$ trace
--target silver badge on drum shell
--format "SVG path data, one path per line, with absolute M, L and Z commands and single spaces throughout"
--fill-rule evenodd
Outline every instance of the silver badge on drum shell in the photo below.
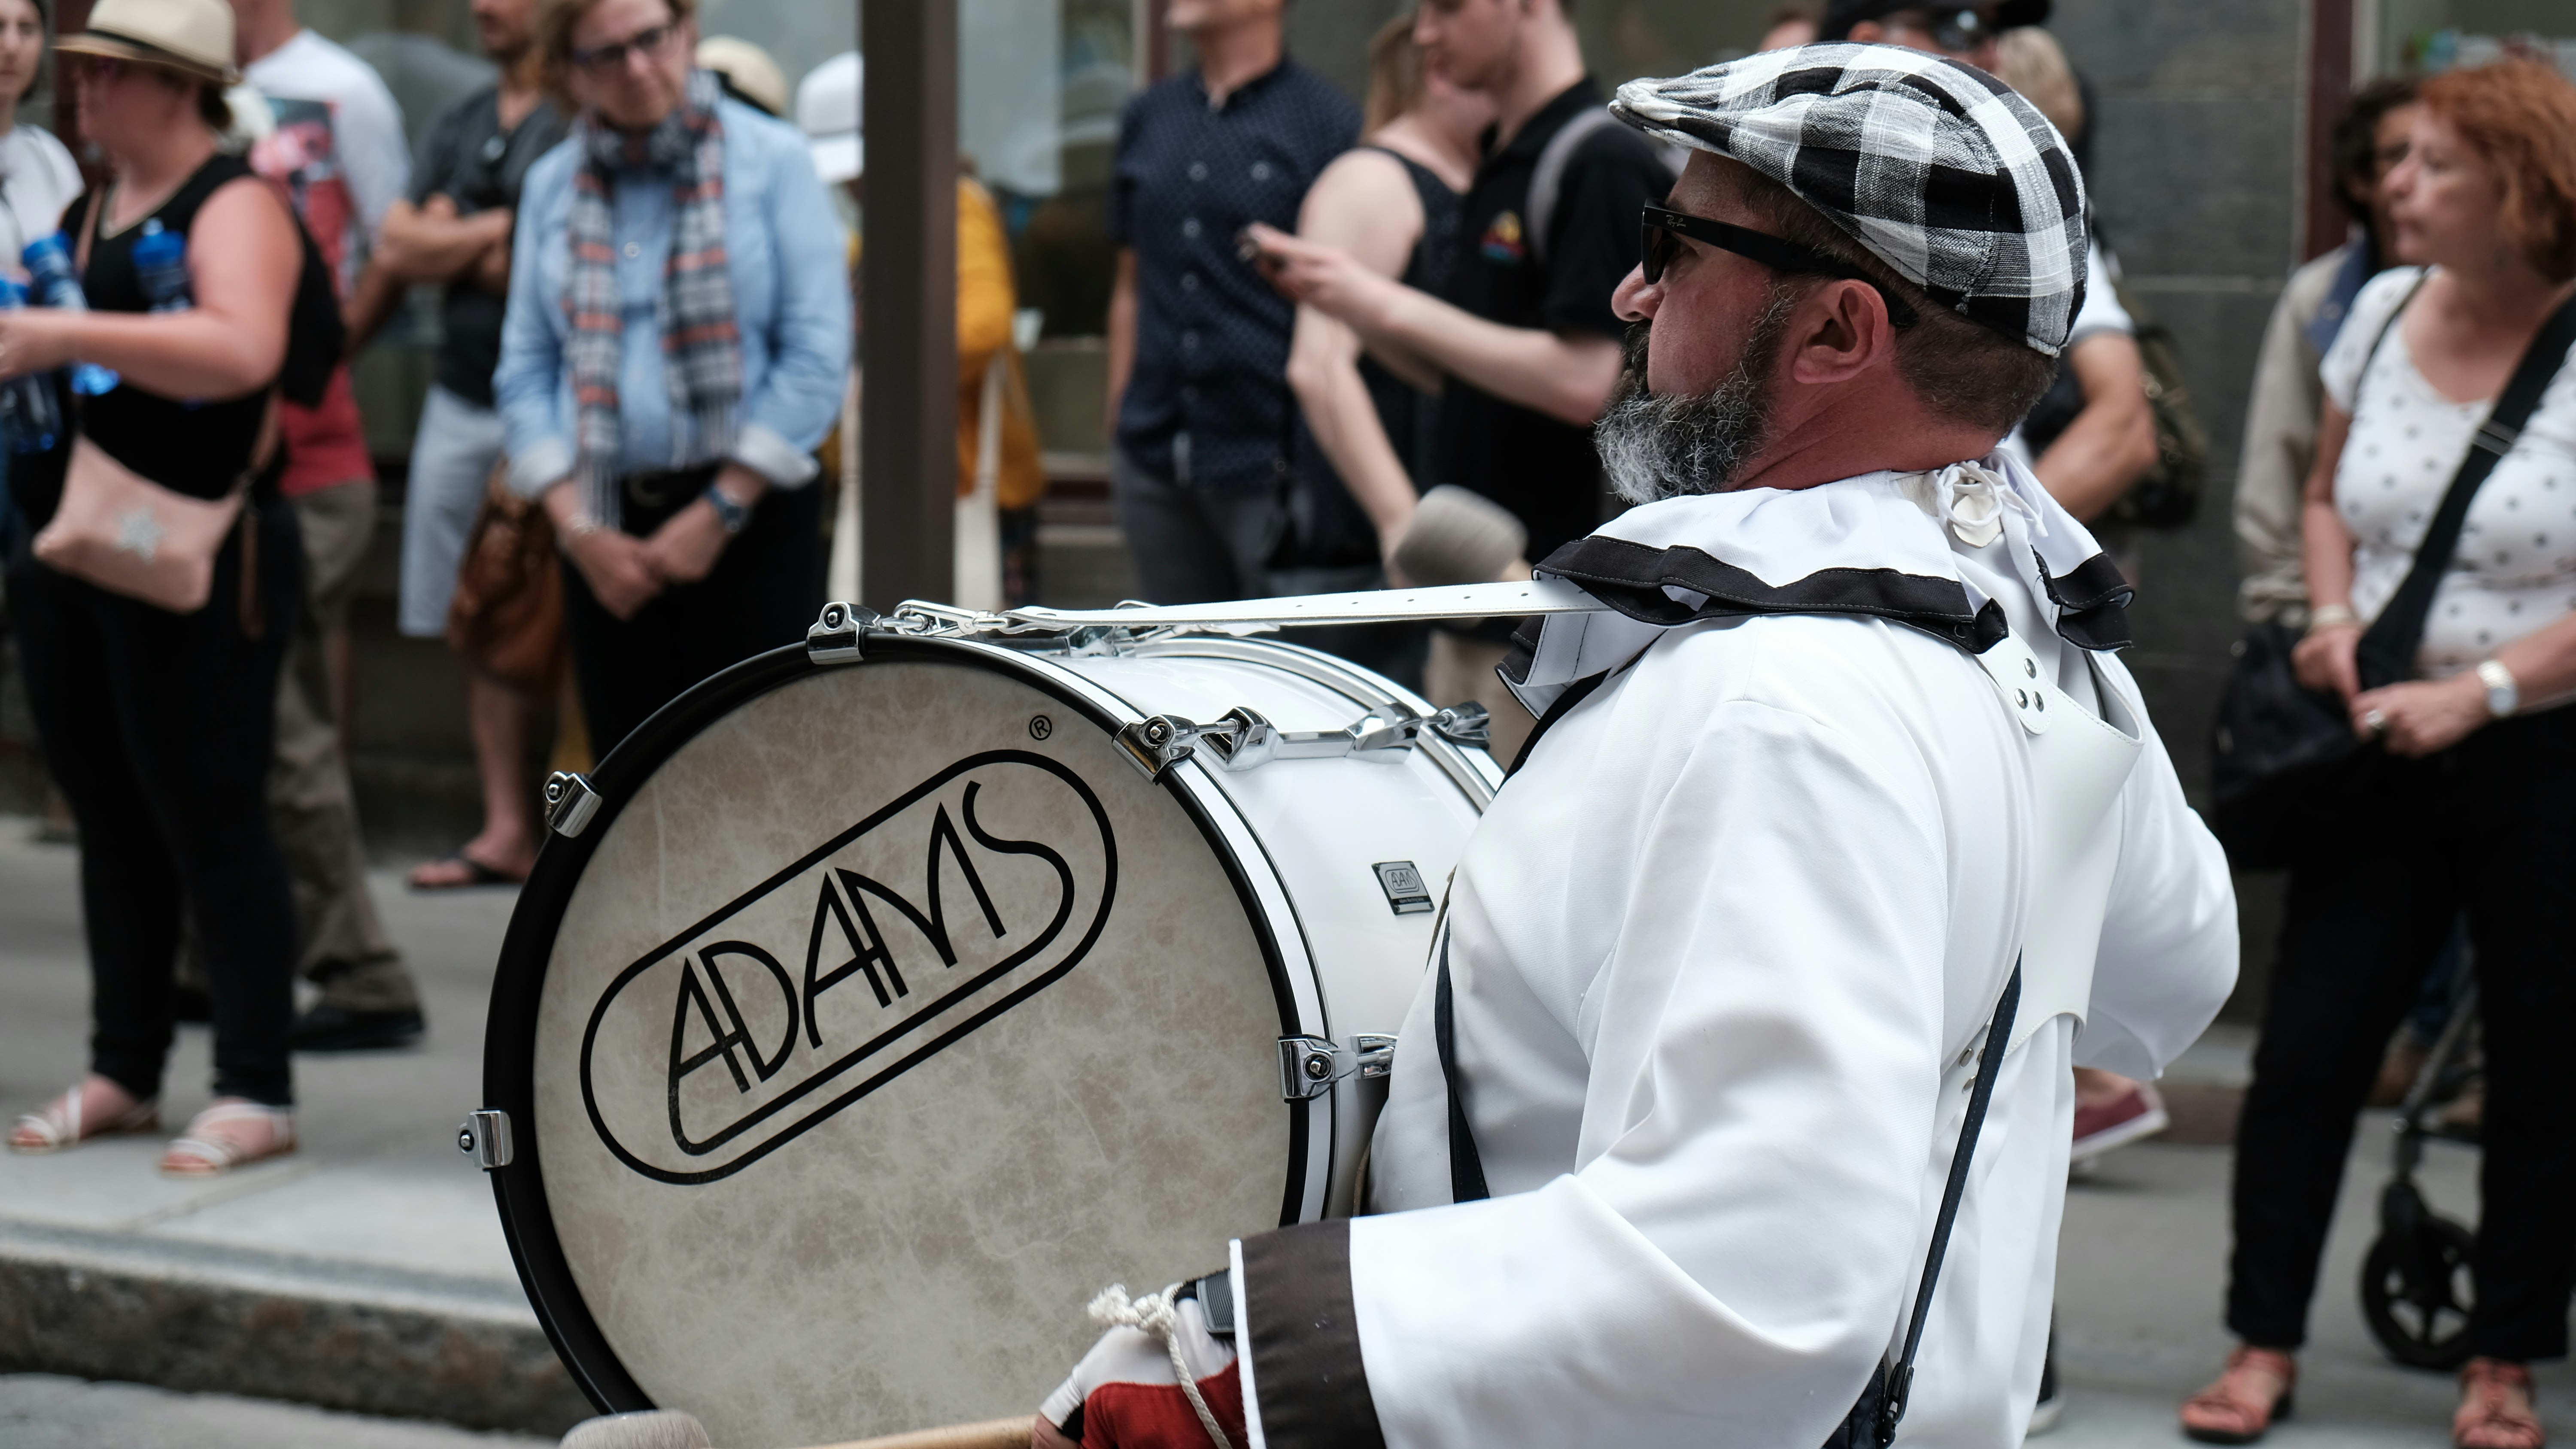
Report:
M 580 1067 L 584 1104 L 602 1143 L 634 1172 L 671 1184 L 709 1183 L 740 1171 L 1061 978 L 1082 960 L 1106 924 L 1116 889 L 1116 852 L 1108 817 L 1093 790 L 1064 764 L 1034 753 L 1004 749 L 959 760 L 620 971 L 598 998 L 584 1035 Z

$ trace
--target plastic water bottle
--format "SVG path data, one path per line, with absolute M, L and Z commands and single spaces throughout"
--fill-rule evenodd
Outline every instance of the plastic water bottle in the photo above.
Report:
M 157 220 L 147 220 L 130 253 L 142 288 L 150 303 L 148 311 L 159 313 L 191 310 L 193 303 L 184 236 L 164 230 Z
M 70 242 L 59 232 L 27 244 L 21 259 L 32 280 L 30 291 L 35 302 L 62 310 L 87 310 L 86 298 L 74 269 Z M 86 396 L 102 395 L 118 386 L 119 376 L 111 370 L 92 363 L 75 363 L 72 369 L 72 390 Z
M 61 414 L 49 375 L 39 373 L 17 377 L 0 384 L 0 415 L 7 419 L 10 448 L 21 455 L 48 452 L 60 441 L 62 430 Z M 25 289 L 14 280 L 0 276 L 0 310 L 15 310 L 25 306 Z

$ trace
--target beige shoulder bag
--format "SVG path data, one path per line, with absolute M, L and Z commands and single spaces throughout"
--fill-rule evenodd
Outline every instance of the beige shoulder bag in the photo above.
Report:
M 36 557 L 49 566 L 98 586 L 179 614 L 194 613 L 208 602 L 216 557 L 229 531 L 242 528 L 242 626 L 254 638 L 264 631 L 257 591 L 256 511 L 246 503 L 249 487 L 276 450 L 278 424 L 277 397 L 272 389 L 250 463 L 225 496 L 209 500 L 182 494 L 133 472 L 80 432 L 74 433 L 61 498 L 54 517 L 32 543 Z M 77 250 L 76 266 L 84 273 L 107 199 L 103 194 L 91 205 Z

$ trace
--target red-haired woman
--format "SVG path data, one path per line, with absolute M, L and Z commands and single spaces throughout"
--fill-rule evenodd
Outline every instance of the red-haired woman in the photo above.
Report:
M 2304 683 L 2345 697 L 2356 732 L 2387 751 L 2359 828 L 2326 833 L 2293 871 L 2283 947 L 2238 1133 L 2228 1325 L 2241 1340 L 2222 1379 L 2183 1406 L 2185 1432 L 2206 1442 L 2251 1443 L 2284 1407 L 2357 1112 L 2429 960 L 2459 913 L 2469 919 L 2484 1012 L 2488 1079 L 2471 1347 L 2454 1434 L 2463 1449 L 2536 1449 L 2544 1442 L 2525 1365 L 2565 1354 L 2571 1275 L 2576 1275 L 2576 1134 L 2567 1130 L 2563 1036 L 2576 1004 L 2576 692 L 2576 367 L 2562 365 L 2478 492 L 2433 600 L 2410 681 L 2362 689 L 2355 644 L 2395 593 L 2478 429 L 2545 321 L 2576 293 L 2576 88 L 2547 67 L 2519 60 L 2441 75 L 2425 84 L 2407 155 L 2382 182 L 2402 261 L 2363 288 L 2322 368 L 2327 396 L 2304 506 L 2305 565 L 2312 623 L 2294 658 Z

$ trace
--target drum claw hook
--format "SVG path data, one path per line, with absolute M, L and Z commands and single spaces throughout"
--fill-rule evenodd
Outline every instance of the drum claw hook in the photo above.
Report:
M 1390 1073 L 1398 1038 L 1390 1034 L 1355 1034 L 1349 1048 L 1316 1036 L 1285 1036 L 1278 1039 L 1281 1095 L 1290 1104 L 1321 1097 L 1342 1081 L 1354 1076 L 1367 1080 L 1385 1079 Z

